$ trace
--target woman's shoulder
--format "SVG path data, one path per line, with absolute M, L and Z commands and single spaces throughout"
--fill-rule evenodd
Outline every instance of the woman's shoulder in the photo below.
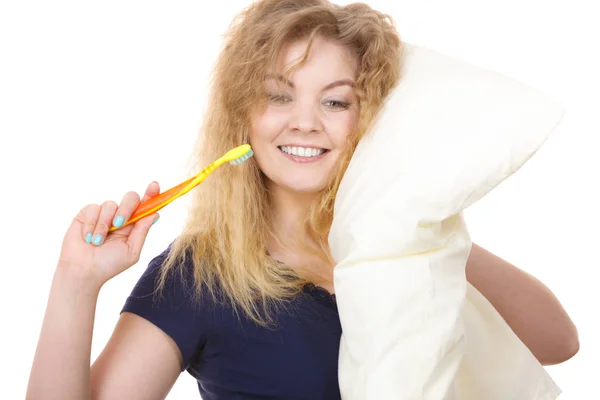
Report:
M 163 285 L 159 286 L 162 268 L 171 248 L 170 244 L 167 248 L 151 259 L 126 300 L 121 312 L 127 312 L 135 314 L 151 322 L 162 330 L 173 339 L 180 349 L 185 365 L 189 365 L 195 358 L 198 350 L 205 341 L 212 323 L 211 319 L 213 314 L 211 296 L 203 295 L 199 297 L 195 289 L 193 269 L 193 264 L 189 259 L 166 274 Z

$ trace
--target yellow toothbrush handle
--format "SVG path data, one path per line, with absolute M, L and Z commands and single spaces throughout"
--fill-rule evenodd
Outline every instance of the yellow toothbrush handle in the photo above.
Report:
M 122 228 L 158 211 L 176 199 L 190 191 L 193 188 L 202 182 L 223 162 L 219 159 L 208 166 L 197 175 L 156 196 L 141 202 L 125 224 L 118 228 L 113 226 L 108 230 L 111 232 Z

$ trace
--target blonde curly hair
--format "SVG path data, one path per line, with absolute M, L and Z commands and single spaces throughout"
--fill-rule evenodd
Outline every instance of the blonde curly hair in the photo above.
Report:
M 335 197 L 340 182 L 358 142 L 368 129 L 386 96 L 397 83 L 400 73 L 401 41 L 391 18 L 361 3 L 339 6 L 324 0 L 265 0 L 255 2 L 234 19 L 225 37 L 225 43 L 213 72 L 209 105 L 192 159 L 193 170 L 197 171 L 232 148 L 249 141 L 251 115 L 265 104 L 264 80 L 268 71 L 275 66 L 282 49 L 290 41 L 309 38 L 306 54 L 287 74 L 304 65 L 314 37 L 321 36 L 345 46 L 356 56 L 358 64 L 355 88 L 360 111 L 357 129 L 349 138 L 349 149 L 340 161 L 330 184 L 319 193 L 306 218 L 306 231 L 329 260 L 328 235 L 332 220 Z M 163 263 L 157 286 L 158 291 L 162 290 L 169 273 L 178 269 L 182 277 L 187 258 L 192 260 L 196 299 L 206 289 L 216 301 L 226 301 L 258 324 L 265 326 L 273 322 L 273 310 L 297 294 L 306 282 L 298 277 L 291 268 L 272 260 L 267 253 L 267 243 L 272 234 L 270 205 L 263 176 L 254 160 L 250 159 L 239 166 L 220 168 L 193 193 L 192 206 L 180 236 L 174 240 Z

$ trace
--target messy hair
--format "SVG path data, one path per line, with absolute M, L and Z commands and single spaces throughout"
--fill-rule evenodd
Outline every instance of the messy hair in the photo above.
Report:
M 213 71 L 208 107 L 192 158 L 194 173 L 229 150 L 250 141 L 251 116 L 265 100 L 264 77 L 275 65 L 284 46 L 294 40 L 309 38 L 306 53 L 287 73 L 302 66 L 308 56 L 312 42 L 317 36 L 332 40 L 346 47 L 357 60 L 356 92 L 360 112 L 357 126 L 330 182 L 318 195 L 306 217 L 305 230 L 326 258 L 330 259 L 328 236 L 332 221 L 335 197 L 340 183 L 357 143 L 369 128 L 382 103 L 399 78 L 401 42 L 391 18 L 361 3 L 339 6 L 324 0 L 264 0 L 255 2 L 234 19 L 225 37 L 224 45 Z M 264 178 L 253 158 L 237 166 L 218 168 L 192 195 L 192 204 L 182 232 L 173 242 L 162 266 L 157 288 L 162 289 L 169 273 L 193 264 L 194 287 L 196 295 L 206 290 L 218 301 L 225 301 L 261 326 L 273 322 L 272 310 L 297 294 L 305 283 L 291 268 L 273 260 L 267 255 L 267 244 L 272 234 L 272 214 Z

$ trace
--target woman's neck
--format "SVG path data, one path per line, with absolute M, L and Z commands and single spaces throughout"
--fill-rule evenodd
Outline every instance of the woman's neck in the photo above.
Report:
M 300 238 L 307 241 L 308 237 L 305 232 L 303 224 L 311 204 L 317 196 L 313 193 L 302 193 L 292 192 L 273 184 L 268 188 L 272 207 L 273 223 L 273 228 L 274 234 L 282 245 L 289 246 L 293 248 L 298 247 L 293 244 Z
M 272 258 L 294 268 L 297 274 L 302 278 L 324 287 L 333 293 L 333 266 L 319 256 L 320 252 L 319 246 L 313 241 L 305 230 L 304 223 L 311 204 L 317 198 L 315 193 L 298 193 L 288 191 L 273 184 L 269 189 L 273 210 L 273 232 L 274 236 L 268 245 L 268 250 Z M 308 250 L 305 246 L 309 246 L 313 251 Z

